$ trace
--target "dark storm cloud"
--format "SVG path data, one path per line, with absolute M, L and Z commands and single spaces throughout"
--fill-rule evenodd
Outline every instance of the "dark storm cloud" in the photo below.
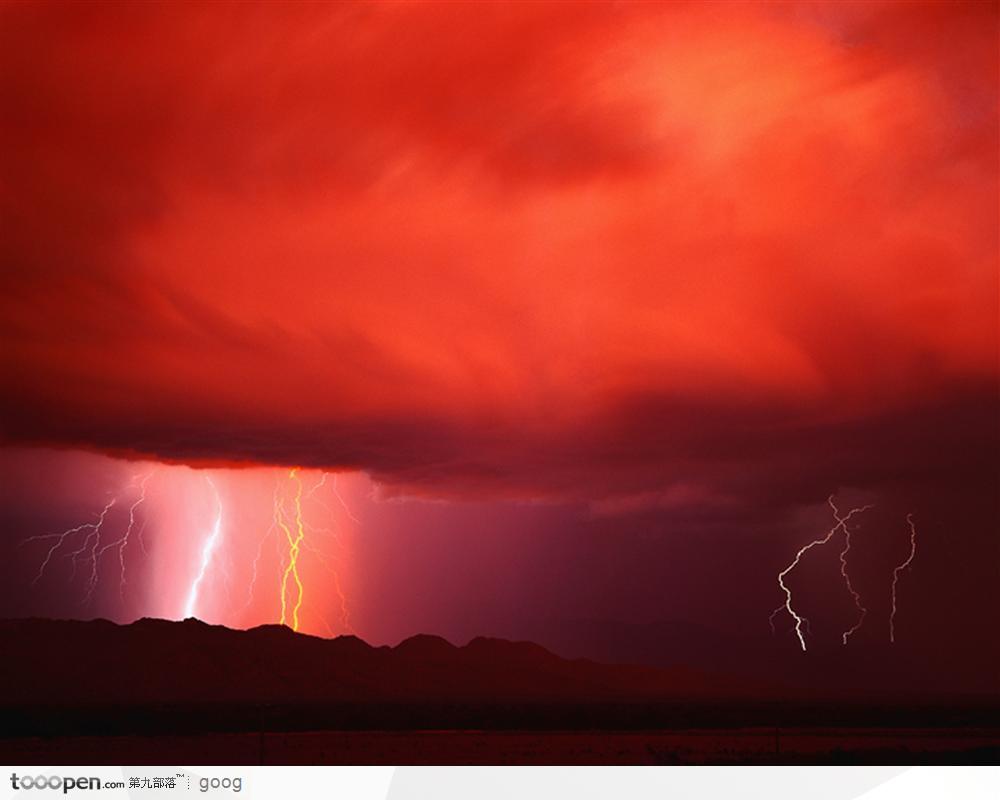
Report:
M 3 298 L 0 302 L 4 430 L 7 441 L 85 448 L 195 463 L 281 463 L 367 469 L 393 493 L 588 499 L 598 514 L 705 506 L 736 515 L 818 500 L 838 486 L 893 487 L 954 483 L 996 468 L 997 330 L 995 8 L 987 5 L 855 9 L 811 4 L 781 9 L 594 5 L 567 15 L 559 5 L 477 6 L 74 6 L 10 4 L 2 13 Z

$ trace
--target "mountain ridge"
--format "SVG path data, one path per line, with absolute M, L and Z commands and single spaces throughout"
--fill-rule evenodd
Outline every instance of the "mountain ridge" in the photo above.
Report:
M 416 634 L 393 646 L 374 646 L 351 634 L 328 639 L 294 632 L 284 626 L 264 625 L 242 631 L 189 619 L 179 621 L 144 618 L 122 625 L 101 619 L 87 621 L 30 619 L 0 621 L 0 639 L 16 657 L 7 660 L 0 702 L 27 700 L 73 702 L 196 702 L 200 700 L 259 702 L 318 700 L 348 702 L 420 700 L 568 700 L 577 701 L 678 698 L 714 694 L 725 690 L 726 682 L 688 669 L 602 664 L 586 659 L 564 659 L 536 643 L 477 636 L 461 647 L 433 634 Z

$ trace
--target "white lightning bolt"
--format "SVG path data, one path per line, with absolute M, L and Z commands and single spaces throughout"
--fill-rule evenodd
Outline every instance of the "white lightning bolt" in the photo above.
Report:
M 828 499 L 828 503 L 835 514 L 836 523 L 824 537 L 815 540 L 800 548 L 792 562 L 778 574 L 777 581 L 786 598 L 785 603 L 773 611 L 769 619 L 773 630 L 773 618 L 784 609 L 795 621 L 795 632 L 803 651 L 807 650 L 805 639 L 802 632 L 802 625 L 808 621 L 794 610 L 792 603 L 792 593 L 790 588 L 785 584 L 784 579 L 799 563 L 804 554 L 814 547 L 824 545 L 830 541 L 839 529 L 847 529 L 847 524 L 855 514 L 863 512 L 873 507 L 869 505 L 852 509 L 846 516 L 841 517 L 831 495 Z
M 120 571 L 119 592 L 120 599 L 124 603 L 124 590 L 126 582 L 125 550 L 128 545 L 131 535 L 136 525 L 136 511 L 146 498 L 146 485 L 152 476 L 152 472 L 145 475 L 137 484 L 134 477 L 131 486 L 139 488 L 139 495 L 128 509 L 128 523 L 122 536 L 117 540 L 102 547 L 95 557 L 99 560 L 105 551 L 117 546 L 118 550 Z M 96 580 L 89 585 L 88 598 L 96 587 Z M 145 550 L 140 534 L 140 542 Z
M 332 508 L 323 500 L 315 496 L 318 490 L 325 485 L 328 477 L 332 478 L 330 484 L 332 492 L 343 509 L 347 517 L 357 524 L 360 524 L 360 520 L 354 515 L 342 496 L 339 491 L 337 484 L 337 473 L 331 474 L 324 472 L 315 486 L 308 492 L 304 495 L 303 499 L 312 499 L 328 511 L 332 516 L 336 516 Z
M 310 546 L 308 549 L 314 554 L 333 578 L 335 590 L 340 602 L 341 618 L 344 628 L 349 632 L 354 632 L 350 617 L 346 596 L 343 591 L 338 572 L 321 552 Z M 349 519 L 360 525 L 360 520 L 355 517 L 339 492 L 337 484 L 337 475 L 335 472 L 332 476 L 331 487 L 333 492 Z M 306 525 L 311 530 L 329 535 L 338 547 L 343 548 L 340 536 L 334 528 L 323 528 Z M 307 496 L 311 496 L 325 484 L 328 473 L 323 473 L 320 480 Z M 337 518 L 331 507 L 318 498 L 314 499 L 330 513 L 332 518 Z M 324 624 L 328 625 L 324 619 Z
M 254 597 L 256 584 L 258 579 L 259 567 L 259 563 L 262 557 L 264 544 L 276 529 L 276 523 L 272 522 L 259 542 L 256 555 L 252 563 L 252 577 L 249 583 L 247 601 L 244 607 L 244 612 L 252 605 Z
M 212 527 L 202 546 L 199 570 L 189 589 L 184 611 L 184 618 L 193 617 L 198 600 L 200 586 L 204 578 L 220 539 L 222 526 L 222 503 L 217 487 L 210 477 L 206 475 L 206 480 L 211 488 L 216 501 L 217 513 Z
M 55 543 L 47 552 L 32 583 L 33 586 L 40 580 L 49 564 L 54 553 L 74 534 L 87 530 L 91 532 L 85 537 L 83 546 L 69 556 L 73 558 L 73 572 L 71 578 L 75 576 L 76 564 L 76 557 L 86 549 L 86 544 L 92 534 L 97 531 L 98 537 L 108 513 L 117 501 L 117 497 L 113 497 L 99 513 L 96 520 L 90 523 L 85 523 L 69 529 L 61 533 L 40 535 L 26 538 L 21 542 L 21 546 L 29 542 L 56 539 Z
M 148 556 L 148 551 L 145 542 L 143 534 L 148 520 L 145 517 L 136 531 L 136 535 L 142 552 L 144 556 Z
M 333 585 L 339 599 L 342 623 L 347 632 L 354 633 L 354 629 L 350 620 L 350 614 L 348 609 L 346 596 L 343 591 L 338 572 L 327 556 L 310 544 L 303 542 L 303 549 L 312 554 L 323 567 L 331 576 L 334 582 Z M 329 625 L 324 618 L 323 622 L 329 629 Z
M 72 568 L 70 580 L 72 581 L 75 576 L 78 559 L 89 547 L 90 551 L 91 574 L 88 580 L 88 590 L 86 598 L 88 601 L 92 592 L 92 585 L 97 581 L 97 549 L 101 542 L 103 526 L 108 513 L 117 503 L 119 497 L 115 496 L 104 507 L 96 524 L 82 527 L 89 527 L 90 531 L 84 539 L 83 543 L 79 548 L 68 555 L 71 560 Z M 92 539 L 93 545 L 89 546 Z
M 897 584 L 900 575 L 903 570 L 908 569 L 914 558 L 916 550 L 916 531 L 912 516 L 912 512 L 905 517 L 910 529 L 910 551 L 906 560 L 894 568 L 891 589 L 891 608 L 889 620 L 890 642 L 894 643 L 895 639 L 894 634 L 894 618 L 897 612 L 896 597 Z
M 841 517 L 834 506 L 834 514 L 837 521 L 843 525 L 845 540 L 843 549 L 840 554 L 841 572 L 847 588 L 853 599 L 859 615 L 854 625 L 842 634 L 842 644 L 846 645 L 849 639 L 862 625 L 868 610 L 862 605 L 860 595 L 852 585 L 847 568 L 847 554 L 851 547 L 851 529 Z
M 244 611 L 248 610 L 253 602 L 256 584 L 258 579 L 260 561 L 262 557 L 264 544 L 277 529 L 277 521 L 272 517 L 271 523 L 259 541 L 257 551 L 254 559 L 252 563 L 252 576 L 248 588 L 248 592 L 247 601 L 244 607 Z M 276 480 L 272 503 L 273 508 L 277 507 L 279 494 L 281 486 L 280 480 Z
M 136 511 L 145 500 L 146 485 L 153 474 L 152 470 L 140 479 L 136 475 L 130 483 L 111 496 L 93 522 L 83 523 L 60 533 L 29 537 L 21 542 L 22 546 L 32 541 L 45 541 L 55 539 L 54 543 L 47 551 L 32 582 L 33 586 L 41 579 L 57 551 L 78 533 L 87 532 L 77 549 L 67 553 L 66 557 L 71 559 L 72 569 L 69 581 L 74 581 L 79 562 L 90 562 L 90 573 L 87 579 L 84 603 L 90 602 L 99 581 L 99 565 L 104 553 L 114 548 L 118 549 L 120 572 L 119 593 L 123 600 L 125 581 L 125 551 L 132 533 L 136 528 Z M 104 543 L 105 526 L 110 512 L 115 506 L 120 504 L 125 493 L 132 489 L 138 489 L 138 494 L 128 509 L 128 521 L 124 533 L 112 542 Z M 145 546 L 141 539 L 141 527 L 136 533 L 145 554 Z
M 337 475 L 335 474 L 332 481 L 332 486 L 333 492 L 343 508 L 348 517 L 357 524 L 360 524 L 360 520 L 353 514 L 341 495 L 337 486 Z
M 769 623 L 772 635 L 776 635 L 777 632 L 774 623 L 775 617 L 782 612 L 786 610 L 784 604 L 782 604 L 773 611 L 769 616 Z M 811 637 L 811 624 L 808 618 L 803 617 L 802 620 L 806 635 Z M 790 631 L 794 629 L 794 623 L 793 627 L 788 630 Z
M 303 497 L 303 499 L 307 499 L 313 497 L 320 488 L 325 485 L 329 473 L 323 472 L 319 480 Z

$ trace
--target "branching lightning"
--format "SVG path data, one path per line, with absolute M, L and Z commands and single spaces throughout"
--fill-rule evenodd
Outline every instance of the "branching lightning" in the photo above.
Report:
M 891 607 L 889 619 L 890 642 L 895 643 L 894 620 L 897 610 L 897 585 L 900 574 L 905 570 L 909 568 L 915 556 L 916 550 L 916 531 L 912 513 L 906 515 L 906 520 L 910 530 L 910 550 L 906 559 L 896 567 L 894 567 L 891 588 Z
M 335 496 L 341 505 L 349 519 L 351 519 L 355 524 L 360 524 L 360 520 L 353 514 L 340 493 L 337 484 L 337 476 L 334 474 L 332 482 L 332 489 Z
M 852 509 L 847 515 L 841 516 L 832 495 L 828 499 L 836 523 L 825 536 L 809 543 L 800 549 L 791 563 L 778 574 L 778 583 L 785 596 L 785 602 L 770 614 L 769 620 L 772 636 L 775 632 L 775 618 L 783 611 L 787 611 L 794 621 L 794 630 L 803 651 L 807 650 L 802 628 L 808 629 L 808 619 L 795 611 L 792 602 L 792 591 L 783 580 L 799 563 L 804 554 L 811 548 L 828 543 L 840 529 L 844 534 L 844 545 L 839 555 L 840 571 L 848 591 L 853 599 L 858 615 L 853 625 L 842 633 L 842 642 L 845 646 L 852 635 L 860 629 L 868 613 L 868 609 L 861 603 L 861 595 L 853 585 L 848 571 L 847 558 L 852 546 L 850 522 L 852 517 L 874 507 L 870 505 Z M 889 641 L 895 643 L 894 621 L 897 611 L 897 586 L 901 574 L 910 568 L 915 556 L 917 534 L 912 512 L 905 517 L 910 530 L 910 548 L 906 559 L 893 569 L 891 585 L 891 607 L 889 617 Z
M 120 569 L 119 590 L 120 601 L 124 602 L 124 594 L 126 582 L 126 575 L 125 552 L 132 534 L 136 527 L 136 511 L 146 500 L 146 486 L 152 475 L 150 471 L 138 482 L 139 494 L 128 510 L 128 523 L 125 531 L 118 541 L 102 548 L 99 555 L 108 549 L 117 545 Z M 144 552 L 145 548 L 140 536 L 137 536 Z
M 305 495 L 305 499 L 311 499 L 317 492 L 321 488 L 325 485 L 328 476 L 327 472 L 323 472 L 319 480 Z
M 171 539 L 185 548 L 182 584 L 167 607 L 153 612 L 175 617 L 179 605 L 182 617 L 199 617 L 211 595 L 232 606 L 232 582 L 238 579 L 248 580 L 243 616 L 250 611 L 269 570 L 277 570 L 280 610 L 273 605 L 268 617 L 299 631 L 304 623 L 330 631 L 330 620 L 339 615 L 341 631 L 353 631 L 338 566 L 344 547 L 340 520 L 356 519 L 338 490 L 336 473 L 321 473 L 315 479 L 297 467 L 279 473 L 270 502 L 270 521 L 256 545 L 253 561 L 238 571 L 233 560 L 243 550 L 229 532 L 241 515 L 228 513 L 225 505 L 234 500 L 213 474 L 185 471 L 195 479 L 183 484 L 180 476 L 164 475 L 165 480 L 153 480 L 163 471 L 159 466 L 142 470 L 106 496 L 90 518 L 63 531 L 27 537 L 18 546 L 40 546 L 39 560 L 29 574 L 32 586 L 50 577 L 57 562 L 63 558 L 70 560 L 69 582 L 80 587 L 84 604 L 103 595 L 100 584 L 109 577 L 105 556 L 115 555 L 119 601 L 125 606 L 137 581 L 135 558 L 169 556 L 171 550 L 165 542 L 147 550 L 148 529 L 154 530 L 159 538 L 171 533 Z M 211 516 L 195 524 L 193 531 L 185 519 L 182 528 L 170 530 L 169 522 L 180 523 L 185 517 L 170 517 L 170 510 L 187 501 L 169 493 L 178 489 L 198 498 L 211 491 Z M 321 606 L 303 568 L 303 557 L 327 570 L 332 578 L 324 581 L 321 599 L 335 608 L 329 622 L 323 615 L 332 610 Z M 199 537 L 194 546 L 185 538 L 188 531 Z M 265 546 L 270 542 L 277 546 L 273 556 Z M 331 492 L 344 511 L 338 506 L 325 492 Z
M 83 603 L 91 602 L 99 581 L 99 565 L 104 553 L 117 548 L 119 567 L 119 597 L 124 603 L 124 590 L 126 583 L 126 562 L 125 553 L 134 532 L 140 531 L 145 522 L 137 527 L 137 511 L 146 499 L 146 487 L 153 474 L 152 470 L 140 478 L 136 475 L 131 482 L 117 493 L 112 495 L 93 521 L 70 528 L 60 533 L 29 537 L 21 542 L 22 546 L 33 541 L 55 540 L 46 553 L 32 582 L 34 586 L 43 576 L 57 551 L 78 533 L 87 532 L 76 549 L 66 554 L 72 565 L 70 580 L 75 579 L 78 563 L 89 563 L 90 567 Z M 128 507 L 125 531 L 112 542 L 104 542 L 105 527 L 112 509 L 119 505 L 127 492 L 135 488 L 139 493 Z M 145 546 L 140 537 L 140 544 L 145 554 Z
M 84 541 L 83 547 L 68 556 L 73 558 L 73 574 L 75 575 L 76 556 L 86 548 L 86 543 L 93 532 L 97 531 L 98 535 L 111 509 L 116 503 L 118 497 L 112 497 L 99 513 L 94 522 L 82 524 L 59 533 L 28 537 L 21 542 L 21 547 L 33 541 L 39 541 L 56 539 L 55 543 L 49 549 L 40 564 L 37 573 L 31 584 L 36 585 L 42 577 L 56 551 L 71 537 L 75 534 L 85 530 L 90 531 Z
M 299 614 L 304 598 L 304 590 L 298 568 L 298 560 L 305 533 L 302 517 L 302 499 L 303 489 L 302 482 L 298 475 L 299 467 L 289 471 L 289 479 L 295 486 L 295 493 L 293 501 L 294 514 L 292 520 L 295 530 L 294 534 L 286 516 L 284 499 L 279 496 L 275 509 L 275 521 L 285 535 L 288 543 L 288 560 L 282 576 L 281 585 L 281 611 L 280 624 L 287 625 L 290 618 L 292 630 L 298 631 L 300 623 Z M 289 614 L 289 577 L 293 580 L 296 587 L 294 603 Z
M 322 554 L 316 551 L 317 555 L 333 579 L 333 587 L 338 597 L 340 603 L 341 617 L 342 624 L 347 631 L 354 632 L 351 622 L 346 596 L 342 588 L 339 573 L 327 560 Z M 341 495 L 337 485 L 337 474 L 332 475 L 331 488 L 347 517 L 359 525 L 361 521 L 354 515 Z M 324 485 L 328 474 L 323 472 L 321 479 L 310 492 L 309 496 L 315 495 L 316 491 Z M 316 529 L 327 532 L 334 540 L 338 546 L 341 546 L 341 539 L 334 529 Z M 331 517 L 335 516 L 333 510 L 324 502 L 318 498 L 314 499 L 330 513 Z
M 852 627 L 842 633 L 842 644 L 847 645 L 849 639 L 862 625 L 867 614 L 867 609 L 863 606 L 859 592 L 853 586 L 847 570 L 847 555 L 851 547 L 851 528 L 839 515 L 834 506 L 834 514 L 837 521 L 843 525 L 844 535 L 844 547 L 840 553 L 841 572 L 846 586 L 853 599 L 855 606 L 858 611 L 858 616 Z
M 344 628 L 349 632 L 353 633 L 354 631 L 350 620 L 350 616 L 345 593 L 343 591 L 338 573 L 326 555 L 306 542 L 303 542 L 303 547 L 314 556 L 324 568 L 331 576 L 333 581 L 333 587 L 339 599 L 341 615 L 341 621 Z M 325 620 L 322 621 L 329 627 Z
M 837 531 L 842 529 L 847 531 L 849 522 L 855 514 L 859 514 L 873 507 L 869 505 L 853 509 L 846 515 L 841 517 L 831 495 L 828 499 L 828 503 L 833 511 L 836 523 L 824 537 L 812 541 L 798 550 L 794 559 L 787 567 L 778 574 L 777 579 L 780 588 L 785 594 L 785 602 L 771 613 L 769 621 L 774 632 L 774 617 L 784 609 L 795 621 L 794 630 L 799 641 L 802 651 L 806 651 L 807 647 L 802 628 L 804 624 L 809 623 L 807 619 L 796 612 L 792 603 L 792 592 L 783 579 L 798 565 L 805 553 L 814 547 L 825 545 L 833 538 Z
M 89 551 L 89 559 L 91 566 L 91 572 L 87 582 L 87 590 L 85 602 L 91 599 L 98 577 L 97 563 L 98 559 L 98 548 L 101 544 L 105 521 L 110 510 L 116 505 L 119 498 L 115 495 L 104 508 L 97 523 L 93 525 L 79 548 L 68 555 L 72 563 L 71 581 L 75 578 L 77 563 L 85 553 Z M 82 561 L 86 562 L 88 560 L 85 556 Z
M 329 475 L 325 472 L 307 492 L 299 475 L 299 468 L 293 468 L 287 476 L 294 489 L 291 500 L 283 493 L 280 478 L 275 490 L 272 528 L 268 529 L 258 546 L 258 554 L 255 562 L 253 583 L 256 583 L 257 565 L 264 542 L 275 528 L 283 533 L 287 548 L 284 554 L 280 583 L 280 623 L 299 631 L 302 608 L 312 608 L 304 602 L 305 589 L 299 563 L 303 551 L 314 557 L 332 575 L 332 586 L 339 600 L 342 624 L 345 630 L 352 631 L 346 598 L 337 571 L 326 555 L 308 539 L 307 534 L 326 533 L 339 547 L 340 539 L 335 529 L 314 526 L 306 521 L 302 504 L 307 501 L 318 504 L 334 516 L 333 510 L 316 494 L 327 484 Z M 335 474 L 329 484 L 349 518 L 356 519 L 338 492 Z M 329 628 L 325 619 L 320 620 Z
M 272 515 L 271 523 L 259 541 L 255 557 L 252 563 L 252 570 L 251 579 L 248 586 L 248 590 L 247 601 L 243 610 L 249 609 L 253 602 L 260 569 L 260 564 L 263 554 L 263 549 L 266 542 L 270 538 L 277 528 L 276 515 L 278 504 L 280 485 L 280 481 L 275 487 L 272 504 L 275 511 Z

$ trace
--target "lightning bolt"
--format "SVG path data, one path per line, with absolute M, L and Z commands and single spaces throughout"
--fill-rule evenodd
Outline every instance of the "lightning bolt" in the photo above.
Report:
M 103 533 L 103 527 L 108 513 L 118 502 L 118 496 L 114 496 L 104 508 L 98 521 L 91 529 L 78 549 L 69 554 L 73 567 L 70 580 L 72 581 L 75 576 L 78 559 L 89 550 L 89 559 L 92 569 L 87 582 L 87 590 L 84 601 L 88 602 L 91 598 L 98 579 L 97 563 L 98 559 L 98 548 L 101 544 Z M 85 563 L 88 559 L 84 558 Z
M 341 611 L 341 618 L 345 629 L 351 633 L 355 632 L 352 625 L 347 604 L 346 596 L 341 587 L 339 576 L 335 570 L 331 570 L 334 581 L 334 588 L 339 598 Z
M 302 515 L 302 502 L 303 486 L 298 474 L 299 468 L 295 467 L 289 471 L 289 480 L 295 484 L 295 493 L 293 501 L 294 516 L 293 521 L 295 528 L 294 535 L 286 517 L 284 499 L 279 497 L 275 509 L 275 521 L 284 534 L 288 543 L 288 561 L 282 576 L 281 587 L 281 613 L 280 624 L 287 625 L 290 616 L 292 630 L 299 631 L 299 613 L 304 599 L 304 589 L 298 569 L 298 560 L 305 533 Z M 289 615 L 289 577 L 294 581 L 296 588 L 295 602 Z
M 86 582 L 86 590 L 83 600 L 85 604 L 91 601 L 99 581 L 99 564 L 106 551 L 117 548 L 120 571 L 119 590 L 120 599 L 124 602 L 124 588 L 126 581 L 126 570 L 125 553 L 132 533 L 136 528 L 136 512 L 145 500 L 146 485 L 153 474 L 151 470 L 140 479 L 136 475 L 129 484 L 111 496 L 93 521 L 77 525 L 62 532 L 29 537 L 20 542 L 20 546 L 36 541 L 55 541 L 46 551 L 31 585 L 36 585 L 44 575 L 56 553 L 76 535 L 87 531 L 78 548 L 66 554 L 71 560 L 72 568 L 70 582 L 75 579 L 79 562 L 90 562 L 90 573 Z M 125 530 L 117 539 L 108 543 L 104 542 L 105 525 L 113 508 L 121 502 L 124 495 L 129 489 L 138 489 L 138 494 L 128 509 L 128 522 Z
M 337 594 L 342 629 L 353 632 L 347 600 L 336 567 L 339 559 L 320 546 L 327 537 L 336 548 L 344 548 L 338 520 L 345 516 L 357 520 L 339 492 L 335 473 L 322 473 L 314 483 L 303 476 L 300 466 L 278 476 L 274 489 L 272 520 L 257 545 L 244 611 L 251 608 L 269 559 L 266 546 L 271 539 L 278 548 L 277 574 L 280 585 L 281 623 L 299 631 L 303 615 L 330 630 L 329 623 L 313 604 L 306 603 L 302 555 L 310 562 L 314 559 L 333 576 L 326 584 Z M 106 501 L 93 518 L 65 530 L 24 539 L 18 546 L 38 542 L 43 545 L 32 585 L 36 585 L 50 572 L 57 555 L 70 559 L 72 571 L 69 581 L 83 580 L 84 603 L 92 601 L 104 576 L 104 557 L 115 553 L 118 570 L 118 594 L 123 605 L 134 578 L 128 571 L 137 546 L 144 557 L 154 553 L 142 536 L 150 519 L 148 505 L 158 467 L 134 475 L 130 482 L 107 496 Z M 233 567 L 224 529 L 225 508 L 219 487 L 212 475 L 204 474 L 194 489 L 198 494 L 206 490 L 199 482 L 203 476 L 214 499 L 214 513 L 207 523 L 182 604 L 183 618 L 197 615 L 207 580 L 225 579 L 224 587 L 229 594 Z M 333 519 L 328 528 L 309 524 L 308 517 L 314 509 L 308 503 L 315 503 Z M 344 510 L 323 500 L 324 489 L 332 493 Z
M 217 511 L 215 519 L 211 529 L 202 546 L 199 568 L 198 572 L 191 585 L 188 593 L 183 614 L 184 618 L 193 617 L 198 601 L 200 587 L 221 537 L 222 521 L 222 503 L 217 487 L 210 477 L 206 475 L 206 480 L 214 495 Z
M 908 569 L 914 558 L 916 551 L 916 531 L 912 513 L 906 515 L 906 520 L 910 530 L 910 551 L 908 557 L 893 570 L 893 575 L 891 587 L 891 608 L 889 620 L 890 642 L 894 643 L 895 639 L 894 630 L 894 620 L 897 610 L 896 597 L 897 599 L 897 585 L 899 577 L 902 571 Z
M 54 554 L 75 534 L 85 530 L 89 531 L 80 549 L 68 555 L 72 558 L 73 570 L 70 581 L 75 576 L 76 568 L 76 557 L 86 550 L 90 537 L 96 533 L 99 542 L 100 533 L 109 512 L 115 505 L 118 500 L 117 496 L 113 496 L 98 514 L 94 522 L 82 524 L 58 533 L 28 537 L 21 542 L 21 546 L 33 541 L 57 540 L 49 549 L 40 564 L 39 569 L 31 585 L 37 584 L 48 567 Z
M 335 496 L 343 508 L 348 517 L 357 524 L 360 524 L 360 520 L 353 514 L 341 495 L 337 486 L 337 476 L 334 474 L 332 482 L 332 489 Z
M 333 578 L 333 587 L 339 600 L 342 624 L 347 631 L 354 632 L 350 617 L 346 596 L 343 591 L 338 572 L 318 550 L 310 548 Z M 332 491 L 342 507 L 347 517 L 356 523 L 360 524 L 360 520 L 353 514 L 339 492 L 337 484 L 337 475 L 333 474 L 331 484 Z M 343 546 L 340 537 L 336 531 L 330 528 L 315 528 L 308 526 L 312 530 L 327 533 L 339 547 Z M 305 497 L 313 497 L 320 488 L 325 485 L 328 474 L 324 472 L 320 480 Z M 313 499 L 330 513 L 331 517 L 335 516 L 333 509 L 318 497 Z
M 768 619 L 774 632 L 774 617 L 784 609 L 795 621 L 794 629 L 803 653 L 807 650 L 806 642 L 802 630 L 803 624 L 807 624 L 808 620 L 797 613 L 792 604 L 792 590 L 785 584 L 784 579 L 800 562 L 805 553 L 815 547 L 827 544 L 841 528 L 847 530 L 848 523 L 855 514 L 862 513 L 873 506 L 868 505 L 853 509 L 846 515 L 841 517 L 831 495 L 827 501 L 833 511 L 836 522 L 826 535 L 807 544 L 798 550 L 794 559 L 787 567 L 778 574 L 777 581 L 786 598 L 784 603 L 773 611 Z
M 329 638 L 335 638 L 336 634 L 322 613 L 318 609 L 310 609 L 316 619 L 320 620 L 320 621 L 326 629 Z
M 253 603 L 259 572 L 260 562 L 263 555 L 263 549 L 266 542 L 272 535 L 277 528 L 277 522 L 273 515 L 271 523 L 259 541 L 257 551 L 254 559 L 252 563 L 252 574 L 248 589 L 247 601 L 244 607 L 244 611 L 248 610 Z M 280 482 L 276 484 L 273 497 L 273 506 L 275 510 L 275 516 L 277 512 L 280 486 Z
M 319 489 L 325 485 L 328 475 L 326 472 L 323 472 L 318 482 L 305 494 L 304 499 L 309 499 L 313 497 Z
M 140 548 L 144 556 L 148 556 L 148 552 L 143 535 L 146 526 L 147 520 L 145 517 L 136 531 L 136 536 L 140 546 Z
M 334 529 L 313 526 L 304 519 L 303 502 L 309 500 L 318 504 L 333 515 L 332 509 L 316 495 L 327 483 L 329 476 L 325 471 L 313 486 L 306 492 L 299 474 L 301 468 L 295 467 L 289 473 L 288 478 L 294 485 L 294 496 L 290 502 L 282 495 L 280 479 L 276 488 L 274 500 L 274 511 L 272 528 L 280 529 L 287 545 L 287 552 L 283 561 L 280 589 L 281 612 L 280 623 L 290 626 L 298 632 L 300 625 L 300 614 L 304 604 L 304 588 L 299 570 L 300 558 L 303 551 L 315 557 L 333 578 L 332 585 L 339 600 L 342 622 L 345 629 L 353 632 L 346 597 L 343 591 L 337 571 L 323 553 L 309 542 L 306 532 L 327 534 L 339 546 L 340 538 Z M 350 518 L 356 519 L 347 507 L 337 490 L 335 474 L 330 485 Z M 258 560 L 264 542 L 270 533 L 270 528 L 258 548 Z M 324 618 L 323 624 L 330 627 Z
M 851 529 L 841 517 L 834 506 L 834 516 L 838 523 L 842 524 L 844 532 L 844 547 L 840 553 L 841 572 L 848 590 L 852 597 L 858 612 L 858 617 L 853 626 L 842 633 L 842 644 L 847 645 L 849 639 L 862 625 L 868 610 L 862 605 L 860 595 L 852 584 L 847 569 L 847 555 L 851 547 Z
M 769 623 L 772 635 L 776 635 L 777 631 L 774 622 L 776 616 L 786 610 L 784 604 L 782 604 L 773 611 L 769 616 Z M 806 636 L 811 636 L 811 624 L 808 618 L 803 617 L 802 620 Z M 794 629 L 794 623 L 793 626 L 789 631 Z
M 315 496 L 319 489 L 326 485 L 327 478 L 331 476 L 324 472 L 321 478 L 313 488 L 305 495 L 304 499 L 311 499 L 320 505 L 333 516 L 336 516 L 334 510 L 324 501 L 320 498 Z M 333 494 L 339 503 L 347 517 L 357 524 L 360 524 L 360 520 L 354 515 L 342 496 L 339 491 L 337 484 L 337 475 L 333 473 L 330 485 Z
M 146 498 L 146 486 L 153 473 L 149 471 L 137 484 L 135 478 L 132 485 L 138 487 L 139 493 L 137 498 L 128 509 L 128 521 L 126 529 L 122 536 L 116 541 L 104 546 L 97 554 L 98 559 L 106 551 L 117 546 L 120 566 L 119 593 L 120 599 L 124 604 L 124 592 L 126 580 L 125 551 L 129 543 L 130 537 L 136 525 L 136 511 L 144 502 Z M 144 544 L 141 539 L 141 533 L 137 533 L 137 537 L 145 552 Z M 89 590 L 93 591 L 94 585 Z
M 333 580 L 333 586 L 339 600 L 341 615 L 341 619 L 344 629 L 351 633 L 355 633 L 350 620 L 350 616 L 345 593 L 343 592 L 338 573 L 329 560 L 321 551 L 313 547 L 306 542 L 303 542 L 303 548 L 310 552 L 331 576 Z M 329 626 L 325 619 L 323 621 L 325 625 Z
M 131 535 L 136 528 L 136 511 L 145 500 L 146 485 L 153 474 L 152 470 L 140 479 L 136 475 L 129 484 L 112 496 L 99 513 L 94 521 L 70 528 L 60 533 L 29 537 L 22 541 L 21 545 L 34 541 L 55 540 L 42 559 L 32 584 L 37 584 L 44 574 L 56 552 L 76 534 L 87 531 L 79 547 L 66 555 L 72 562 L 71 581 L 76 577 L 78 563 L 89 561 L 91 569 L 86 584 L 86 592 L 82 602 L 86 603 L 91 600 L 97 587 L 99 576 L 99 564 L 106 551 L 117 548 L 120 572 L 119 595 L 123 602 L 126 577 L 125 551 L 129 543 Z M 105 524 L 112 509 L 121 502 L 124 494 L 131 489 L 138 489 L 138 495 L 128 508 L 128 521 L 125 531 L 112 542 L 104 543 Z

